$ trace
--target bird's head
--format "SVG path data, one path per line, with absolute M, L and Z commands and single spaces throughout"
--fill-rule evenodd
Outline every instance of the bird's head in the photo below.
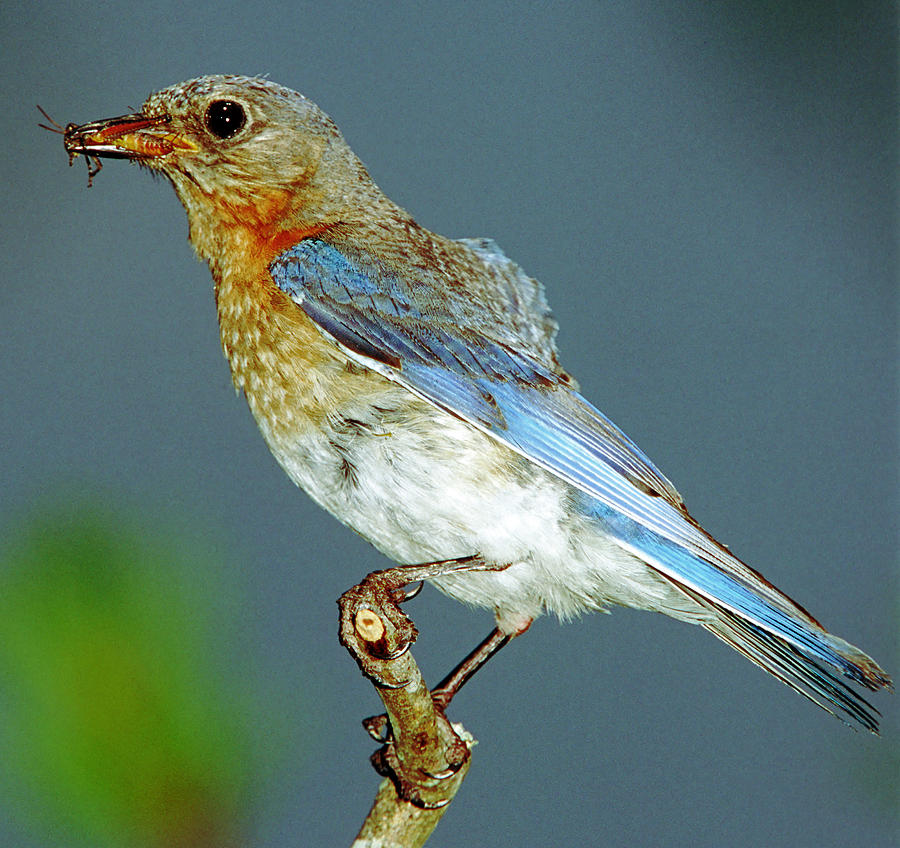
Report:
M 296 92 L 261 78 L 219 75 L 207 76 L 174 85 L 149 96 L 138 113 L 65 128 L 65 146 L 70 155 L 129 159 L 169 177 L 189 215 L 192 243 L 208 259 L 225 228 L 251 228 L 258 238 L 276 238 L 290 231 L 340 221 L 354 210 L 368 206 L 381 196 L 356 156 L 352 153 L 331 119 L 311 101 Z

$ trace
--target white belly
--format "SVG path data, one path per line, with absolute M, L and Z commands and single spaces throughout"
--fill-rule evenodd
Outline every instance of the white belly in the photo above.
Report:
M 547 610 L 563 616 L 616 603 L 671 612 L 672 589 L 653 575 L 646 565 L 619 547 L 596 522 L 575 510 L 571 487 L 469 425 L 395 387 L 373 404 L 371 399 L 348 405 L 329 418 L 328 428 L 310 428 L 288 435 L 259 423 L 269 446 L 290 477 L 322 506 L 399 564 L 423 563 L 477 555 L 489 563 L 510 566 L 502 570 L 469 572 L 434 579 L 435 585 L 458 600 L 495 609 L 500 615 L 533 618 Z

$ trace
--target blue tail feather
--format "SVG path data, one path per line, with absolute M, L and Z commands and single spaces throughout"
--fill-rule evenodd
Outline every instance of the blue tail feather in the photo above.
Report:
M 779 604 L 772 603 L 773 587 L 760 581 L 766 592 L 762 594 L 740 573 L 729 573 L 592 498 L 588 508 L 591 515 L 601 521 L 623 548 L 646 562 L 710 614 L 701 624 L 746 657 L 833 715 L 848 717 L 875 734 L 878 729 L 878 711 L 820 663 L 834 667 L 845 677 L 871 690 L 892 686 L 890 679 L 867 655 L 826 631 L 786 596 L 778 592 Z

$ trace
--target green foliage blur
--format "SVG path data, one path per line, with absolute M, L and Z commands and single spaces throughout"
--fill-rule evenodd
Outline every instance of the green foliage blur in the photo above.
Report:
M 255 722 L 247 688 L 228 678 L 221 648 L 229 623 L 221 621 L 221 598 L 236 590 L 228 585 L 227 572 L 197 545 L 164 531 L 152 539 L 127 520 L 104 509 L 87 504 L 53 510 L 27 523 L 5 548 L 0 569 L 0 808 L 9 808 L 18 827 L 44 844 L 107 846 L 231 846 L 243 843 L 250 789 L 264 764 L 253 761 L 251 731 Z

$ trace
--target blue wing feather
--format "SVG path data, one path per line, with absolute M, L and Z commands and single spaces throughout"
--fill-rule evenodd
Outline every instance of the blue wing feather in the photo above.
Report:
M 841 700 L 846 697 L 794 655 L 798 651 L 833 665 L 845 675 L 873 689 L 887 680 L 874 681 L 857 664 L 865 655 L 823 630 L 810 616 L 712 538 L 688 515 L 678 493 L 636 445 L 551 369 L 492 337 L 488 328 L 467 326 L 445 300 L 435 297 L 424 281 L 408 280 L 366 258 L 352 259 L 327 242 L 308 238 L 282 254 L 269 266 L 273 281 L 331 337 L 374 369 L 434 404 L 467 421 L 583 492 L 585 511 L 596 515 L 623 546 L 693 595 L 724 613 L 716 633 L 754 661 L 821 703 L 815 693 L 858 718 Z M 752 633 L 770 633 L 790 644 L 777 652 Z M 736 614 L 739 625 L 727 623 Z

